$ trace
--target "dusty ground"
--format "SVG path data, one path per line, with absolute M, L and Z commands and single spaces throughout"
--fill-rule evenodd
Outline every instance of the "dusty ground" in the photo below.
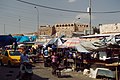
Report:
M 43 63 L 38 63 L 34 65 L 37 67 L 33 67 L 33 73 L 34 71 L 33 79 L 31 80 L 98 80 L 96 79 L 89 78 L 88 76 L 81 75 L 83 74 L 80 72 L 72 72 L 74 71 L 68 72 L 64 72 L 62 73 L 62 77 L 60 78 L 57 77 L 52 75 L 51 72 L 51 68 L 49 67 L 45 67 L 44 68 Z M 10 68 L 3 66 L 4 67 L 0 66 L 0 80 L 15 80 L 16 75 L 18 74 L 19 68 L 19 67 Z

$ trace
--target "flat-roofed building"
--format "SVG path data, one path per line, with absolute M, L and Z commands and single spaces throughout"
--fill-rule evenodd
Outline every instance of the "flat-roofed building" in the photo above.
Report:
M 63 34 L 69 37 L 70 37 L 75 30 L 75 28 L 74 23 L 69 23 L 71 24 L 56 24 L 54 25 L 56 30 L 56 34 L 59 36 Z
M 59 36 L 63 34 L 67 36 L 67 37 L 71 37 L 72 36 L 74 32 L 83 32 L 84 34 L 84 31 L 88 29 L 88 25 L 84 24 L 76 23 L 66 23 L 64 24 L 56 24 L 54 25 L 56 30 L 57 35 Z
M 120 33 L 120 23 L 116 23 L 114 24 L 101 24 L 99 25 L 100 29 L 100 33 L 102 34 L 111 33 Z
M 52 26 L 51 25 L 41 26 L 39 32 L 37 32 L 41 35 L 47 35 L 51 36 L 54 35 L 55 36 L 59 36 L 64 35 L 68 37 L 72 37 L 72 36 L 74 32 L 80 32 L 81 34 L 81 31 L 84 35 L 84 31 L 87 30 L 88 30 L 88 25 L 87 24 L 73 23 L 66 23 L 62 24 L 56 24 Z
M 47 25 L 45 26 L 40 26 L 40 29 L 38 33 L 41 35 L 46 35 L 50 36 L 54 34 L 52 33 L 56 31 L 55 30 L 54 26 Z

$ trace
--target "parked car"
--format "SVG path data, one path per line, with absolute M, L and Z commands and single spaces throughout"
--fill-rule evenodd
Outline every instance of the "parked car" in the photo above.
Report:
M 90 71 L 90 77 L 93 78 L 97 78 L 104 79 L 102 78 L 110 79 L 114 79 L 115 78 L 115 74 L 113 73 L 114 72 L 106 68 L 96 68 L 95 70 L 91 68 Z
M 15 50 L 17 51 L 13 50 L 5 50 L 7 51 L 2 51 L 0 58 L 0 61 L 1 65 L 5 65 L 5 64 L 9 66 L 15 66 L 20 64 L 20 55 L 21 55 L 20 51 Z

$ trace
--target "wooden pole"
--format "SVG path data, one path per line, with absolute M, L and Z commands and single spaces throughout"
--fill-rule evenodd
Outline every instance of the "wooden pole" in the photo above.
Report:
M 116 68 L 116 80 L 118 80 L 118 74 L 117 65 Z

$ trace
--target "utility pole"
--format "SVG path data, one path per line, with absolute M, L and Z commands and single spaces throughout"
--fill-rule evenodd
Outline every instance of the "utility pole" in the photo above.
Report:
M 21 20 L 19 16 L 19 35 L 21 32 Z
M 36 8 L 37 12 L 37 27 L 38 39 L 40 34 L 39 27 L 39 11 L 37 7 L 33 7 Z
M 5 23 L 4 25 L 4 36 L 5 34 Z
M 91 33 L 91 0 L 89 0 L 89 9 L 90 21 L 89 25 L 90 27 L 90 35 Z
M 76 18 L 73 22 L 74 22 L 75 30 L 76 32 L 77 28 L 77 21 L 80 20 L 80 17 Z
M 89 14 L 89 28 L 90 32 L 89 30 L 90 34 L 92 34 L 91 30 L 92 32 L 91 23 L 91 0 L 89 0 L 89 8 L 88 6 L 87 11 Z

